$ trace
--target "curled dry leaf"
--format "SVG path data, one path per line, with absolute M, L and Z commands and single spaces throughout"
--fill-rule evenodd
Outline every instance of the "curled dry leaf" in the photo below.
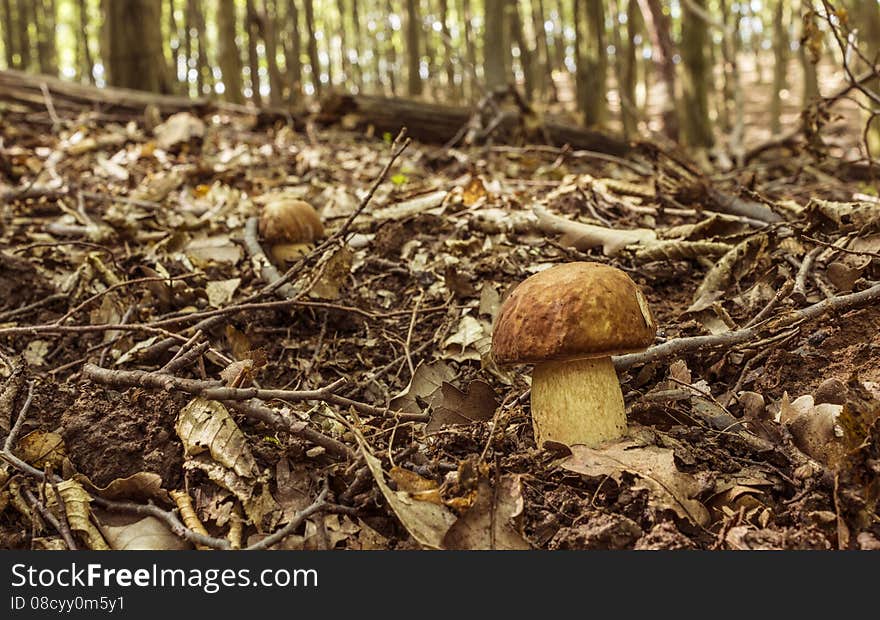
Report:
M 491 337 L 492 329 L 490 323 L 467 314 L 461 318 L 457 330 L 444 341 L 444 357 L 460 362 L 467 360 L 480 360 L 491 348 Z
M 706 525 L 709 520 L 709 513 L 702 504 L 693 498 L 700 491 L 700 485 L 694 477 L 677 469 L 674 462 L 673 450 L 652 446 L 643 446 L 630 439 L 594 448 L 578 445 L 571 446 L 572 454 L 559 463 L 564 469 L 592 477 L 610 477 L 619 483 L 625 472 L 637 476 L 640 481 L 632 488 L 648 490 L 649 504 L 656 510 L 671 510 L 679 516 L 699 525 Z
M 279 515 L 279 508 L 259 476 L 259 469 L 244 436 L 224 406 L 219 402 L 196 397 L 181 410 L 175 428 L 184 445 L 184 452 L 187 457 L 185 468 L 202 470 L 215 483 L 231 492 L 241 501 L 247 515 L 259 529 L 274 525 Z
M 42 470 L 47 466 L 55 470 L 59 470 L 66 455 L 66 448 L 63 438 L 57 433 L 36 430 L 26 435 L 19 440 L 18 449 L 21 458 L 30 464 Z
M 220 402 L 198 397 L 189 402 L 180 412 L 175 428 L 183 443 L 185 456 L 192 457 L 208 452 L 213 460 L 243 477 L 254 478 L 258 476 L 258 467 L 251 453 L 245 437 L 226 409 Z
M 444 382 L 451 381 L 455 376 L 455 372 L 449 365 L 442 361 L 430 363 L 419 362 L 407 387 L 390 401 L 390 408 L 409 413 L 421 413 L 424 407 L 430 404 L 429 397 L 437 391 Z
M 187 112 L 180 112 L 171 116 L 164 122 L 155 127 L 153 131 L 156 139 L 156 145 L 163 150 L 167 150 L 179 144 L 188 142 L 194 138 L 203 138 L 205 131 L 205 123 L 200 119 Z
M 94 550 L 110 550 L 109 546 L 90 519 L 90 506 L 91 498 L 79 482 L 72 480 L 65 480 L 58 483 L 57 487 L 64 503 L 64 507 L 70 527 L 72 531 L 81 534 L 89 549 Z M 48 505 L 49 509 L 58 508 L 54 493 L 49 493 L 48 498 Z
M 356 432 L 356 437 L 366 464 L 373 476 L 380 491 L 403 526 L 418 543 L 424 547 L 434 549 L 442 549 L 444 536 L 456 519 L 455 515 L 447 508 L 433 503 L 414 499 L 406 492 L 392 490 L 386 482 L 380 460 L 371 453 L 368 445 L 360 433 Z
M 389 477 L 396 483 L 398 491 L 403 491 L 409 494 L 414 499 L 431 502 L 439 505 L 443 504 L 440 492 L 440 486 L 436 481 L 425 478 L 412 471 L 400 467 L 394 466 L 389 473 Z
M 340 298 L 342 289 L 351 271 L 354 254 L 350 248 L 344 246 L 335 250 L 323 267 L 322 273 L 309 292 L 309 297 L 331 300 L 336 300 Z
M 758 262 L 766 257 L 769 242 L 766 234 L 760 234 L 749 237 L 731 249 L 719 259 L 707 273 L 694 295 L 694 301 L 686 312 L 697 312 L 709 308 L 733 282 L 736 282 L 756 268 Z
M 526 550 L 532 547 L 522 534 L 521 519 L 524 507 L 524 503 L 520 476 L 509 474 L 501 477 L 497 486 L 494 490 L 487 480 L 483 479 L 479 482 L 476 501 L 449 529 L 443 539 L 444 548 L 462 550 Z
M 444 381 L 439 390 L 435 391 L 430 399 L 433 414 L 426 426 L 426 432 L 433 432 L 447 425 L 461 425 L 490 420 L 494 414 L 498 401 L 494 390 L 489 384 L 479 380 L 475 380 L 470 383 L 465 393 L 451 384 Z
M 153 516 L 141 517 L 98 510 L 93 513 L 100 523 L 108 544 L 115 550 L 144 550 L 149 551 L 184 550 L 192 548 L 188 543 L 171 532 L 169 528 L 161 521 Z
M 811 457 L 828 464 L 840 457 L 844 449 L 843 439 L 843 430 L 837 422 L 843 410 L 843 405 L 828 403 L 815 404 L 813 396 L 808 394 L 799 397 L 793 401 L 789 400 L 788 394 L 784 392 L 779 413 L 779 421 L 788 427 L 797 446 Z
M 90 492 L 107 500 L 124 499 L 131 501 L 159 501 L 165 503 L 171 502 L 168 494 L 162 487 L 162 478 L 157 473 L 141 471 L 127 477 L 114 479 L 104 487 L 98 487 L 86 476 L 82 474 L 75 474 L 74 479 Z

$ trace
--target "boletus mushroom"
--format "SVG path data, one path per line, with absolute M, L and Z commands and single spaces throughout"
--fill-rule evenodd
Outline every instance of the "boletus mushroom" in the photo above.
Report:
M 295 260 L 308 251 L 314 241 L 324 236 L 324 228 L 318 213 L 309 203 L 301 200 L 282 197 L 268 201 L 261 211 L 259 222 L 259 231 L 262 239 L 270 245 L 269 253 L 278 267 Z
M 531 410 L 536 441 L 540 447 L 549 440 L 567 445 L 582 444 L 592 447 L 623 436 L 626 431 L 625 405 L 611 355 L 641 351 L 652 345 L 656 332 L 656 324 L 643 294 L 629 276 L 621 270 L 600 263 L 575 262 L 555 266 L 531 276 L 518 285 L 502 305 L 493 333 L 492 348 L 495 361 L 501 365 L 534 364 L 531 387 Z

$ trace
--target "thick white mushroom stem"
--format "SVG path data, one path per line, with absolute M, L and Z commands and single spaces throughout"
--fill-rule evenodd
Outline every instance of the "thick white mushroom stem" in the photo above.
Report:
M 531 397 L 531 409 L 536 441 L 540 448 L 547 440 L 567 445 L 581 444 L 594 447 L 604 442 L 622 437 L 626 432 L 626 421 L 624 400 L 617 375 L 610 357 L 547 362 L 536 365 L 532 374 Z

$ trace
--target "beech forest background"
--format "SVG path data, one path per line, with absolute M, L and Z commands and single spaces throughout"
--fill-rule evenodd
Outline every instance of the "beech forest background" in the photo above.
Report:
M 492 88 L 514 83 L 536 108 L 569 114 L 584 125 L 614 128 L 631 137 L 641 131 L 660 132 L 695 147 L 711 147 L 720 141 L 741 149 L 745 138 L 759 139 L 783 131 L 812 100 L 842 84 L 844 71 L 873 60 L 880 49 L 880 4 L 873 0 L 827 3 L 806 0 L 686 0 L 667 2 L 656 0 L 331 0 L 1 0 L 2 60 L 7 68 L 59 76 L 84 83 L 125 87 L 161 93 L 207 97 L 235 103 L 294 107 L 336 91 L 413 98 L 464 105 L 474 104 Z M 880 129 L 873 127 L 871 143 L 877 142 Z M 871 97 L 857 97 L 867 108 Z

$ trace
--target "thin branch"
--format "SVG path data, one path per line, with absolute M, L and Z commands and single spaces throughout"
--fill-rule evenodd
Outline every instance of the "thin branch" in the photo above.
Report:
M 287 525 L 245 549 L 250 550 L 262 550 L 267 549 L 281 541 L 298 529 L 307 518 L 312 515 L 323 510 L 327 504 L 325 501 L 329 490 L 326 485 L 312 504 L 297 513 Z
M 780 329 L 801 321 L 816 319 L 828 312 L 853 310 L 880 299 L 880 283 L 856 293 L 829 298 L 807 307 L 789 312 L 767 322 L 736 330 L 713 335 L 678 338 L 650 348 L 643 352 L 612 357 L 616 370 L 625 370 L 634 366 L 662 360 L 683 353 L 711 347 L 736 345 L 753 340 L 764 331 L 772 329 Z

